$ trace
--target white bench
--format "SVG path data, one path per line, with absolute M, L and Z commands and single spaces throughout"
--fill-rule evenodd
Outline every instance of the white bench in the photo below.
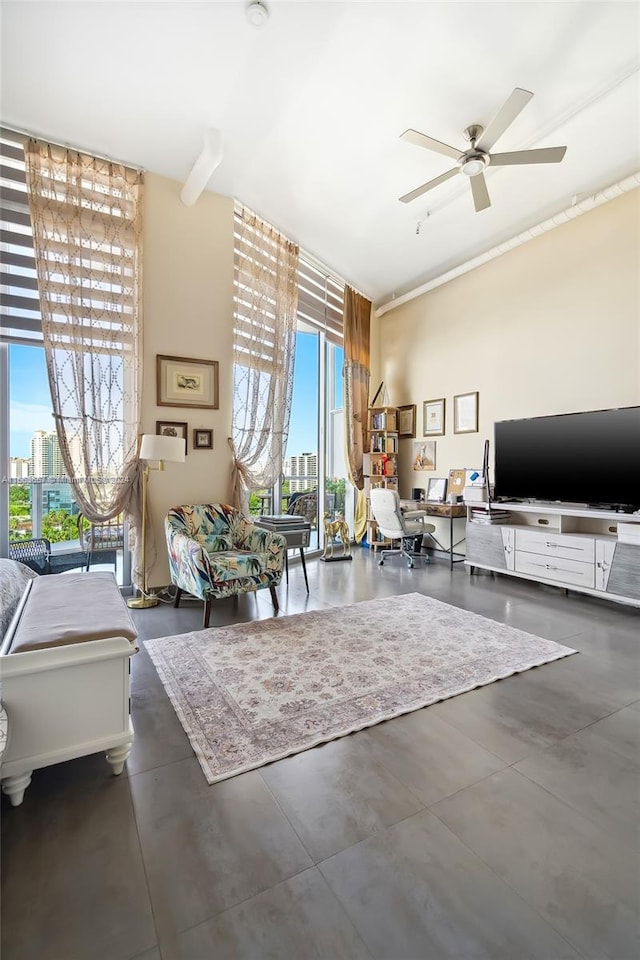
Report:
M 2 789 L 14 806 L 20 805 L 34 769 L 104 750 L 115 775 L 120 774 L 131 749 L 134 733 L 130 718 L 129 681 L 131 655 L 137 652 L 137 634 L 112 573 L 83 573 L 38 577 L 29 581 L 0 646 L 0 681 L 3 706 L 8 716 L 8 735 L 1 768 Z

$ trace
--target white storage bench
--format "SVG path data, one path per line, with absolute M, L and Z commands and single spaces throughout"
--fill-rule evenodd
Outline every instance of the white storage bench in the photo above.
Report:
M 115 775 L 121 773 L 131 749 L 134 733 L 130 718 L 129 684 L 130 658 L 138 649 L 136 642 L 137 633 L 113 575 L 99 572 L 37 577 L 28 581 L 0 647 L 0 686 L 2 703 L 8 718 L 8 735 L 0 772 L 2 788 L 14 806 L 20 805 L 34 769 L 104 750 Z

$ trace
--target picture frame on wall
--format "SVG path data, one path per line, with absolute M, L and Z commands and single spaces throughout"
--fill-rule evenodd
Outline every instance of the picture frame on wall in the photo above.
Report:
M 213 429 L 198 428 L 193 429 L 193 450 L 213 449 Z
M 219 400 L 218 371 L 218 361 L 187 358 L 162 355 L 157 355 L 157 406 L 188 407 L 206 409 L 218 409 Z
M 416 434 L 416 404 L 409 404 L 398 407 L 398 434 L 399 438 L 415 438 Z
M 435 441 L 423 441 L 414 443 L 413 448 L 413 471 L 428 471 L 435 470 L 436 466 L 436 445 Z
M 453 400 L 454 424 L 454 434 L 471 433 L 478 432 L 478 416 L 479 394 L 478 391 L 454 396 Z
M 167 421 L 161 420 L 156 422 L 156 435 L 180 438 L 185 440 L 185 456 L 188 452 L 188 422 Z
M 445 434 L 445 397 L 440 399 L 428 400 L 423 402 L 423 436 L 441 436 Z

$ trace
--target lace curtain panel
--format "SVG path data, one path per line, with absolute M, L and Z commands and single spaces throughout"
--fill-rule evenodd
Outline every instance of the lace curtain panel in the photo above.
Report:
M 249 211 L 242 209 L 236 219 L 235 256 L 234 363 L 234 380 L 233 419 L 231 445 L 233 453 L 232 503 L 243 512 L 248 512 L 248 491 L 272 487 L 282 472 L 282 462 L 288 434 L 292 396 L 298 292 L 298 247 Z
M 118 164 L 31 139 L 25 145 L 27 183 L 36 263 L 43 338 L 56 427 L 64 466 L 73 486 L 73 493 L 82 513 L 92 522 L 104 522 L 126 511 L 134 538 L 140 519 L 140 469 L 137 457 L 141 394 L 142 329 L 141 324 L 141 229 L 142 173 Z

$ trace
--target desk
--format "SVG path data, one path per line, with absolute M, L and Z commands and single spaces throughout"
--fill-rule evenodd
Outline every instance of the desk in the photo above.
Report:
M 429 503 L 425 501 L 418 501 L 401 499 L 400 503 L 402 508 L 406 510 L 425 510 L 427 516 L 435 516 L 449 519 L 450 543 L 448 548 L 444 547 L 433 534 L 429 534 L 441 551 L 449 553 L 451 571 L 454 563 L 465 561 L 465 554 L 455 554 L 455 548 L 465 541 L 465 536 L 455 542 L 453 538 L 453 519 L 466 519 L 466 507 L 464 503 L 457 504 L 441 503 Z
M 285 563 L 286 581 L 288 585 L 288 549 L 299 548 L 300 556 L 307 593 L 309 593 L 309 589 L 304 552 L 304 546 L 308 546 L 310 541 L 311 525 L 304 517 L 294 517 L 290 515 L 285 515 L 281 517 L 276 516 L 259 518 L 253 521 L 256 526 L 282 535 L 286 541 L 287 545 L 285 552 Z

